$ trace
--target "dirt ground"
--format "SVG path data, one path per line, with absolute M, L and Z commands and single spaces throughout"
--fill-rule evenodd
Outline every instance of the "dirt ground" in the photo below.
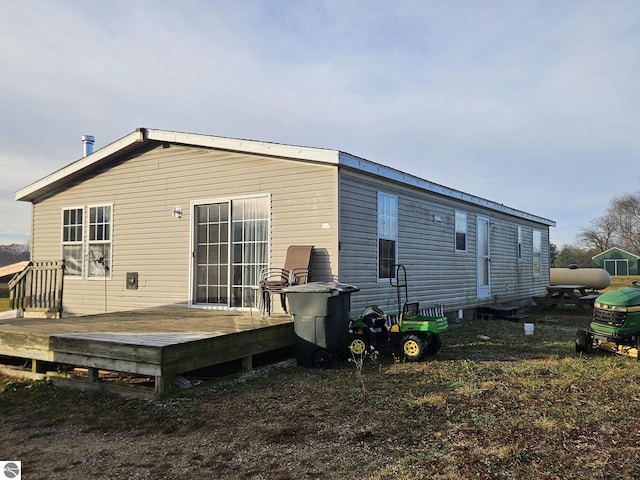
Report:
M 640 478 L 640 467 L 630 460 L 640 455 L 640 421 L 635 410 L 640 393 L 640 374 L 635 360 L 606 355 L 576 356 L 574 342 L 576 328 L 588 324 L 588 316 L 573 315 L 565 319 L 554 312 L 537 315 L 534 336 L 524 336 L 522 324 L 502 320 L 478 321 L 451 326 L 440 353 L 424 362 L 408 363 L 392 358 L 369 358 L 360 370 L 357 362 L 339 362 L 327 370 L 298 367 L 292 358 L 248 372 L 239 378 L 161 402 L 57 387 L 47 382 L 17 382 L 0 377 L 0 460 L 21 460 L 24 479 L 168 479 L 183 478 L 295 480 L 300 479 L 549 479 L 617 479 Z
M 335 378 L 354 374 L 349 370 L 306 371 L 295 365 L 294 359 L 251 372 L 238 380 L 186 397 L 161 402 L 137 399 L 123 399 L 106 394 L 76 392 L 39 382 L 31 387 L 17 384 L 4 393 L 0 448 L 6 460 L 21 460 L 24 478 L 37 479 L 65 478 L 142 478 L 157 479 L 190 478 L 245 479 L 360 478 L 352 469 L 354 465 L 383 465 L 384 461 L 376 452 L 380 449 L 393 449 L 382 435 L 381 418 L 362 418 L 357 411 L 345 411 L 331 392 Z M 360 395 L 355 384 L 352 395 Z M 300 386 L 295 377 L 304 377 Z M 7 404 L 25 401 L 22 406 Z M 307 390 L 315 382 L 314 391 Z M 337 456 L 345 461 L 336 463 Z

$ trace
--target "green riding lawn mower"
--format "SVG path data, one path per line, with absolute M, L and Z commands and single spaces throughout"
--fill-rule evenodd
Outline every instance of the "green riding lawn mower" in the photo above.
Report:
M 394 265 L 395 275 L 390 281 L 391 285 L 397 289 L 398 312 L 393 314 L 387 314 L 376 306 L 367 306 L 360 316 L 350 321 L 348 347 L 353 356 L 362 357 L 372 352 L 388 354 L 400 353 L 405 360 L 412 362 L 420 361 L 427 355 L 434 355 L 439 351 L 442 344 L 442 339 L 440 334 L 448 329 L 448 321 L 444 314 L 442 305 L 437 305 L 421 308 L 418 302 L 408 302 L 408 291 L 406 271 L 404 265 Z
M 576 334 L 575 345 L 576 353 L 591 353 L 594 348 L 608 351 L 640 359 L 638 353 L 640 349 L 640 283 L 634 281 L 629 287 L 605 293 L 596 298 L 594 304 L 593 317 L 588 329 L 579 329 Z

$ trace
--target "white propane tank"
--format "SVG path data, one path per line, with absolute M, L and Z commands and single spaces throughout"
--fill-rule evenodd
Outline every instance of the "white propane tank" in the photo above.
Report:
M 588 288 L 594 290 L 600 290 L 608 287 L 612 281 L 610 275 L 606 270 L 598 268 L 550 268 L 550 285 L 584 285 Z

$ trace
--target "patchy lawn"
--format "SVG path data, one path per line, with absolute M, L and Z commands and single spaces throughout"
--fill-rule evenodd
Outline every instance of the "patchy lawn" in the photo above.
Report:
M 477 320 L 456 324 L 443 336 L 444 346 L 434 358 L 422 363 L 403 363 L 387 357 L 368 359 L 360 371 L 353 362 L 342 362 L 328 370 L 305 369 L 289 360 L 251 372 L 237 380 L 223 382 L 184 397 L 158 402 L 57 388 L 46 382 L 13 382 L 5 378 L 0 381 L 0 460 L 21 460 L 25 478 L 111 478 L 322 479 L 617 479 L 640 478 L 640 419 L 636 412 L 640 394 L 640 372 L 636 360 L 604 354 L 581 357 L 575 355 L 574 338 L 576 327 L 588 325 L 589 316 L 568 307 L 531 312 L 528 321 L 535 322 L 535 335 L 525 337 L 523 324 L 500 320 Z

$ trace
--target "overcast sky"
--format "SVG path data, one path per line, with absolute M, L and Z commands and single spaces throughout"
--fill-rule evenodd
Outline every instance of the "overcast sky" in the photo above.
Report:
M 141 127 L 181 131 L 335 149 L 378 162 L 444 185 L 557 221 L 550 240 L 558 246 L 575 243 L 576 233 L 603 214 L 614 195 L 640 191 L 640 3 L 636 0 L 503 0 L 417 0 L 145 1 L 22 1 L 0 0 L 0 243 L 25 242 L 30 234 L 30 204 L 14 200 L 16 191 L 82 157 L 81 135 L 94 134 L 98 149 Z

